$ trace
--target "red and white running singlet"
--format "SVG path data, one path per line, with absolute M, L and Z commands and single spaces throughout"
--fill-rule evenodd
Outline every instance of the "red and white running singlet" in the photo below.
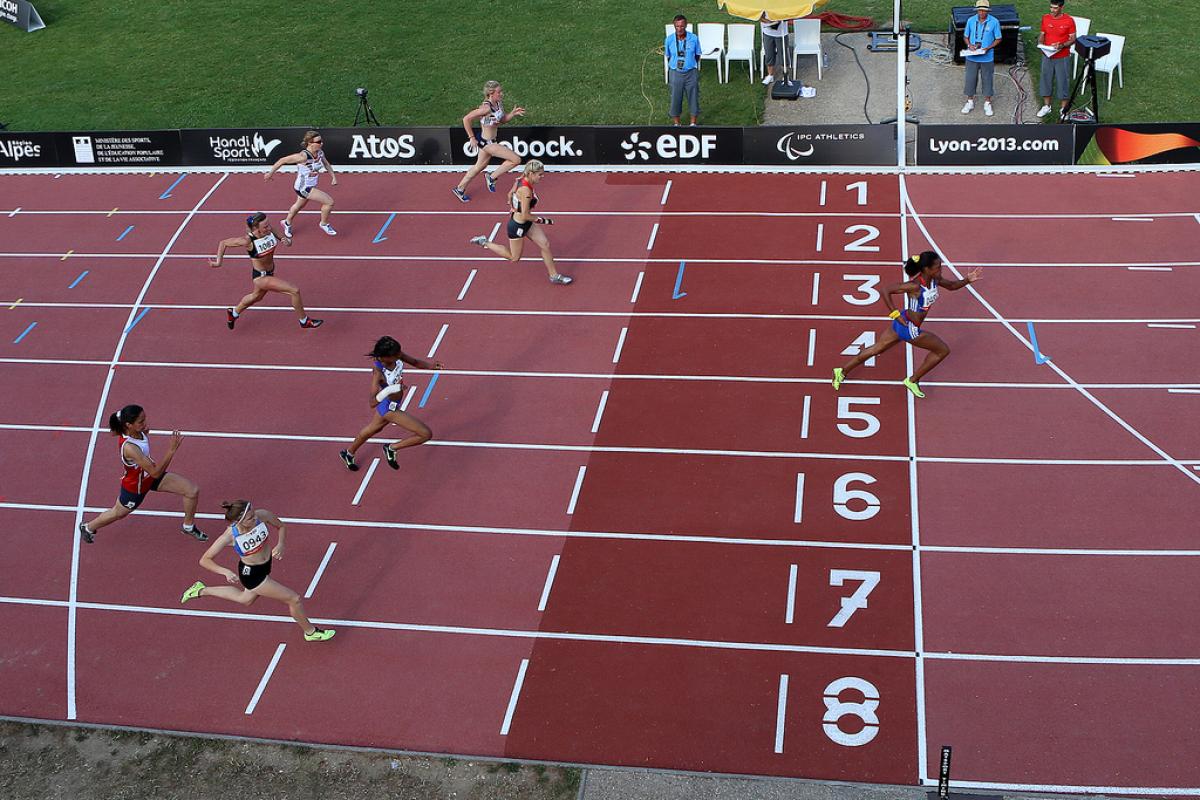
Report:
M 124 472 L 121 482 L 122 487 L 135 494 L 143 494 L 149 491 L 152 480 L 151 476 L 134 462 L 129 461 L 125 456 L 123 448 L 127 442 L 132 443 L 138 447 L 146 458 L 150 459 L 150 447 L 147 433 L 143 433 L 141 439 L 137 439 L 123 435 L 119 436 L 119 457 L 124 468 Z

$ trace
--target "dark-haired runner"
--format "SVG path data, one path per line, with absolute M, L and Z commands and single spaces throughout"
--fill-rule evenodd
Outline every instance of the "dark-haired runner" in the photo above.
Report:
M 443 369 L 441 361 L 430 361 L 405 354 L 396 340 L 389 336 L 384 336 L 377 341 L 368 356 L 374 359 L 371 375 L 371 390 L 369 404 L 375 408 L 377 414 L 359 433 L 347 449 L 339 452 L 346 467 L 353 472 L 360 468 L 355 462 L 354 455 L 360 447 L 389 424 L 394 424 L 413 434 L 390 444 L 385 444 L 383 448 L 388 465 L 394 469 L 400 469 L 396 457 L 396 450 L 423 444 L 433 436 L 430 428 L 414 416 L 400 409 L 400 396 L 404 387 L 402 380 L 403 365 L 407 364 L 419 369 L 434 370 Z
M 300 596 L 294 591 L 269 577 L 273 558 L 283 559 L 286 526 L 275 514 L 263 508 L 253 509 L 249 500 L 222 502 L 226 520 L 232 524 L 213 543 L 200 559 L 200 566 L 224 577 L 228 584 L 242 583 L 242 589 L 229 586 L 209 587 L 199 580 L 186 590 L 181 598 L 181 604 L 202 596 L 212 596 L 249 606 L 260 596 L 286 603 L 293 618 L 301 627 L 306 641 L 326 641 L 335 635 L 335 630 L 318 628 L 310 622 L 304 611 Z M 233 546 L 239 558 L 237 573 L 216 563 L 214 559 L 225 546 Z M 268 548 L 269 526 L 276 529 L 278 542 L 273 549 Z
M 81 522 L 77 528 L 84 542 L 92 544 L 96 532 L 101 528 L 125 517 L 140 506 L 150 491 L 169 492 L 183 497 L 184 513 L 182 532 L 200 541 L 207 541 L 208 537 L 195 526 L 194 517 L 198 502 L 199 487 L 185 477 L 167 470 L 182 441 L 182 436 L 178 430 L 173 431 L 170 445 L 161 463 L 157 463 L 150 457 L 149 430 L 144 409 L 136 404 L 131 404 L 110 415 L 108 422 L 111 433 L 119 438 L 119 455 L 123 469 L 119 499 L 113 507 L 87 523 Z
M 904 264 L 904 270 L 911 280 L 886 287 L 883 291 L 882 298 L 890 313 L 891 326 L 881 334 L 876 343 L 864 349 L 843 366 L 833 370 L 833 388 L 837 391 L 851 371 L 869 359 L 886 351 L 902 340 L 928 351 L 921 365 L 902 383 L 917 399 L 925 396 L 918 384 L 921 378 L 945 358 L 950 352 L 948 345 L 938 336 L 921 328 L 929 309 L 938 298 L 940 287 L 953 292 L 979 279 L 983 268 L 971 269 L 963 279 L 948 281 L 941 280 L 942 261 L 934 251 L 926 251 L 910 257 Z M 906 295 L 904 310 L 898 310 L 893 305 L 891 297 L 897 294 Z
M 334 205 L 334 200 L 330 195 L 317 188 L 319 172 L 325 171 L 331 176 L 331 185 L 336 186 L 338 182 L 337 177 L 322 148 L 323 138 L 316 130 L 308 130 L 302 138 L 302 150 L 298 153 L 280 158 L 264 176 L 264 180 L 270 181 L 277 170 L 286 165 L 297 165 L 297 174 L 294 184 L 294 190 L 297 197 L 282 224 L 285 236 L 292 237 L 292 221 L 311 199 L 321 203 L 321 219 L 319 226 L 326 235 L 335 236 L 336 232 L 329 223 L 329 217 Z
M 274 276 L 275 268 L 273 254 L 279 242 L 264 213 L 256 212 L 246 218 L 247 233 L 243 236 L 222 240 L 219 245 L 217 256 L 208 262 L 213 269 L 221 267 L 226 248 L 245 247 L 252 263 L 252 280 L 254 291 L 244 296 L 235 308 L 227 308 L 227 326 L 233 331 L 237 320 L 246 309 L 262 300 L 270 291 L 289 295 L 294 309 L 300 317 L 299 323 L 302 328 L 318 328 L 324 323 L 322 319 L 312 319 L 306 314 L 298 288 Z M 291 237 L 285 236 L 283 240 L 287 246 L 291 247 Z

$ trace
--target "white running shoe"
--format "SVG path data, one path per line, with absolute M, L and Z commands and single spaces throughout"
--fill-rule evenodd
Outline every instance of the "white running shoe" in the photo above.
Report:
M 994 114 L 993 108 L 990 102 L 985 101 L 983 107 L 985 116 L 993 116 Z
M 764 85 L 771 85 L 775 79 L 773 75 L 769 74 L 763 78 L 762 83 Z
M 1051 109 L 1049 105 L 1043 105 L 1036 114 L 1036 117 L 1040 119 L 1044 117 L 1050 113 Z
M 480 235 L 470 239 L 470 243 L 478 246 L 485 247 L 488 242 L 488 238 L 484 236 Z
M 962 108 L 961 111 L 962 114 L 969 114 L 973 110 L 975 101 L 968 99 Z
M 285 237 L 289 239 L 293 237 L 291 224 L 285 220 L 282 222 L 282 226 Z
M 336 236 L 337 232 L 327 223 L 321 223 L 319 226 L 322 231 L 328 235 L 332 236 Z

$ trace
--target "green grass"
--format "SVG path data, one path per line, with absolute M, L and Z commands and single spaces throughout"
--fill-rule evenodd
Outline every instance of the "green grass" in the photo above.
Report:
M 365 86 L 384 125 L 454 125 L 479 98 L 484 80 L 503 81 L 510 106 L 518 102 L 530 109 L 524 124 L 638 124 L 666 122 L 667 99 L 658 52 L 664 24 L 681 10 L 693 21 L 734 21 L 711 0 L 670 3 L 659 0 L 539 0 L 424 3 L 416 0 L 304 4 L 278 0 L 241 4 L 218 0 L 36 0 L 48 28 L 31 34 L 0 25 L 0 47 L 8 76 L 0 118 L 16 130 L 83 130 L 276 125 L 350 125 L 356 108 L 355 86 Z M 1179 77 L 1190 73 L 1189 49 L 1162 40 L 1192 13 L 1192 0 L 1149 0 L 1133 6 L 1123 0 L 1068 0 L 1068 11 L 1093 18 L 1093 28 L 1127 35 L 1126 86 L 1103 105 L 1104 121 L 1159 121 L 1194 118 L 1200 83 Z M 753 125 L 761 121 L 763 89 L 744 80 L 720 84 L 710 63 L 702 71 L 702 121 L 708 124 Z M 950 3 L 939 0 L 907 0 L 904 11 L 917 31 L 945 31 Z M 890 24 L 891 3 L 884 0 L 833 0 L 825 9 L 874 17 L 880 25 Z M 1016 0 L 1022 22 L 1036 27 L 1046 6 L 1044 0 Z M 1035 34 L 1025 33 L 1028 53 Z

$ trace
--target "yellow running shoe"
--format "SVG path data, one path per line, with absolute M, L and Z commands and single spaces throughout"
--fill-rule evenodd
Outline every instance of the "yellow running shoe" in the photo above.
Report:
M 916 383 L 907 378 L 901 383 L 917 398 L 923 398 L 926 396 Z
M 835 391 L 839 390 L 841 385 L 845 378 L 843 368 L 835 368 L 833 371 L 833 379 L 832 384 Z
M 187 602 L 200 596 L 201 591 L 207 586 L 202 582 L 198 581 L 185 591 L 181 598 L 181 604 L 186 604 Z
M 305 641 L 326 641 L 332 638 L 336 633 L 336 631 L 329 629 L 321 629 L 314 626 L 313 632 L 303 634 Z

